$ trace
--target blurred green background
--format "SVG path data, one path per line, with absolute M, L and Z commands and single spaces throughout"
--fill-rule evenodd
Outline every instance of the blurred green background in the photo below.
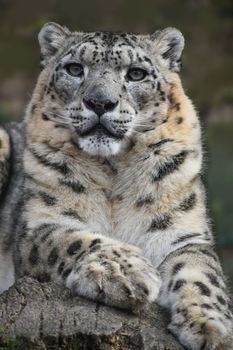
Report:
M 39 72 L 39 50 L 37 40 L 37 34 L 44 22 L 51 21 L 56 21 L 67 26 L 71 29 L 86 31 L 105 30 L 116 30 L 140 33 L 147 33 L 168 26 L 175 26 L 183 32 L 186 40 L 186 45 L 183 57 L 183 67 L 182 76 L 186 92 L 193 100 L 199 112 L 203 127 L 203 140 L 205 155 L 204 179 L 208 190 L 208 199 L 210 215 L 213 219 L 213 230 L 216 237 L 217 247 L 226 272 L 230 278 L 230 283 L 233 287 L 233 0 L 227 0 L 100 0 L 14 0 L 0 0 L 0 123 L 21 119 L 26 105 L 29 100 Z

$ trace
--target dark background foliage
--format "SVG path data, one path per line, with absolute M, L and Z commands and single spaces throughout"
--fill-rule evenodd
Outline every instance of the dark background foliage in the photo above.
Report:
M 37 40 L 37 34 L 42 25 L 48 21 L 56 21 L 74 30 L 87 31 L 104 30 L 146 33 L 168 26 L 174 26 L 180 29 L 186 38 L 186 45 L 183 57 L 183 65 L 182 76 L 186 92 L 193 100 L 199 112 L 203 127 L 203 141 L 205 153 L 205 164 L 203 176 L 208 190 L 208 201 L 210 214 L 213 219 L 213 230 L 216 237 L 217 247 L 226 271 L 233 282 L 233 0 L 92 0 L 0 0 L 0 123 L 22 118 L 24 109 L 29 99 L 39 71 L 39 50 Z

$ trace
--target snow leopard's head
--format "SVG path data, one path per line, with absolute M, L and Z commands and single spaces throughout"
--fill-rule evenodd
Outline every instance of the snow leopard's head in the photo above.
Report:
M 169 101 L 167 76 L 171 72 L 179 72 L 181 55 L 184 45 L 184 40 L 182 35 L 177 29 L 171 28 L 156 32 L 151 35 L 137 35 L 121 33 L 97 32 L 89 33 L 71 32 L 66 28 L 54 23 L 46 23 L 39 33 L 43 67 L 49 72 L 43 96 L 43 116 L 45 120 L 52 120 L 58 126 L 69 128 L 73 139 L 82 149 L 92 155 L 106 156 L 119 153 L 140 133 L 150 130 L 162 123 L 167 111 Z

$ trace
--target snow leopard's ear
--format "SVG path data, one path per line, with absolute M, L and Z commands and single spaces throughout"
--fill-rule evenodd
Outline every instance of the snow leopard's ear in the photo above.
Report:
M 155 50 L 155 53 L 160 55 L 164 63 L 170 71 L 178 72 L 180 71 L 181 63 L 181 56 L 184 46 L 184 38 L 181 32 L 175 28 L 169 27 L 163 30 L 157 31 L 151 35 L 151 39 L 153 42 L 153 46 Z
M 47 65 L 45 64 L 49 62 L 50 58 L 56 54 L 58 50 L 65 46 L 66 40 L 71 33 L 70 32 L 66 27 L 63 27 L 58 24 L 51 22 L 49 22 L 44 25 L 40 31 L 38 37 L 39 42 L 41 51 L 41 57 L 42 55 L 41 62 L 42 66 Z

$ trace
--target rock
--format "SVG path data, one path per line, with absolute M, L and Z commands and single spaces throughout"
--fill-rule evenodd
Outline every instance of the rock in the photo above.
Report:
M 67 288 L 51 283 L 41 283 L 29 277 L 25 277 L 20 279 L 7 291 L 0 296 L 0 348 L 21 350 L 32 349 L 44 349 L 111 350 L 176 350 L 183 349 L 166 329 L 168 314 L 157 305 L 152 306 L 137 315 L 103 305 L 77 297 L 73 297 Z

